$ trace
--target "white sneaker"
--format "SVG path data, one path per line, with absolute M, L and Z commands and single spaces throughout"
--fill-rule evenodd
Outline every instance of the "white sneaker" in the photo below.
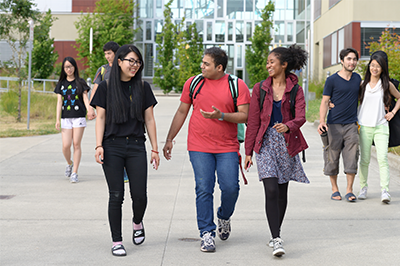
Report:
M 72 173 L 70 178 L 70 182 L 72 183 L 76 183 L 79 182 L 78 178 L 78 174 L 74 173 Z
M 73 161 L 71 165 L 67 165 L 66 168 L 65 172 L 65 176 L 68 178 L 71 176 L 73 167 Z
M 214 238 L 211 233 L 206 231 L 207 232 L 203 232 L 201 240 L 201 246 L 200 250 L 204 252 L 215 252 L 215 243 Z
M 391 197 L 389 193 L 385 190 L 387 189 L 383 189 L 382 192 L 381 197 L 381 201 L 384 203 L 389 203 L 391 201 Z
M 366 186 L 362 188 L 359 194 L 358 199 L 363 200 L 365 200 L 367 197 L 367 193 L 368 187 Z
M 273 240 L 273 255 L 279 257 L 280 257 L 285 254 L 285 251 L 282 244 L 283 242 L 284 241 L 280 238 L 278 237 L 274 239 Z

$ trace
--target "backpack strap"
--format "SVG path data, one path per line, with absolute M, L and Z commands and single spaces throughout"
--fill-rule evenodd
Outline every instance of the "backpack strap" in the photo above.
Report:
M 299 86 L 297 83 L 292 89 L 290 93 L 290 101 L 289 99 L 291 113 L 293 118 L 295 118 L 295 100 Z
M 106 70 L 105 67 L 102 66 L 101 68 L 101 72 L 100 72 L 102 79 L 100 80 L 104 80 Z
M 238 110 L 237 105 L 237 99 L 239 95 L 238 86 L 238 77 L 234 75 L 229 75 L 228 79 L 229 85 L 229 86 L 231 93 L 234 104 L 235 112 L 239 111 Z
M 189 95 L 192 100 L 193 100 L 193 95 L 194 91 L 197 86 L 204 78 L 202 75 L 203 74 L 199 74 L 193 78 L 190 84 L 189 91 Z M 198 94 L 202 86 L 197 90 L 195 97 Z M 204 84 L 204 80 L 203 83 L 201 84 Z
M 263 104 L 265 99 L 266 93 L 266 91 L 262 89 L 262 85 L 265 80 L 262 80 L 260 83 L 260 88 L 259 86 L 260 92 L 260 98 L 259 102 L 260 108 L 260 113 L 263 107 Z

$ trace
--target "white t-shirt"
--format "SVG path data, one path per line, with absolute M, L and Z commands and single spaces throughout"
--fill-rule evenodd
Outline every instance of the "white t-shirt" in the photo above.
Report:
M 381 125 L 387 124 L 389 122 L 385 118 L 385 106 L 383 100 L 383 90 L 381 80 L 380 78 L 379 80 L 374 88 L 371 88 L 369 82 L 366 86 L 366 88 L 363 101 L 359 108 L 358 113 L 358 118 L 359 124 L 363 126 L 374 127 Z

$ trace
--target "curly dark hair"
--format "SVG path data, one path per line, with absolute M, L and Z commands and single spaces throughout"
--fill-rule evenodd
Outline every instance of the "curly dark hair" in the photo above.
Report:
M 307 63 L 308 53 L 299 46 L 295 44 L 294 44 L 287 48 L 285 47 L 278 47 L 272 50 L 270 53 L 271 54 L 273 53 L 277 57 L 281 64 L 283 64 L 287 61 L 287 67 L 285 71 L 285 75 L 287 75 L 293 70 L 298 70 L 304 67 Z

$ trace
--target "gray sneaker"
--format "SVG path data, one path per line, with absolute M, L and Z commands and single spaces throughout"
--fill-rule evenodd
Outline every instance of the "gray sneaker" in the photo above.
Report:
M 363 200 L 365 200 L 367 197 L 367 193 L 368 187 L 366 186 L 362 188 L 359 194 L 358 199 Z
M 218 228 L 217 232 L 220 239 L 222 240 L 226 240 L 229 238 L 231 230 L 230 221 L 230 219 L 227 220 L 221 219 L 218 218 Z
M 66 166 L 65 175 L 67 178 L 71 177 L 73 166 L 73 161 L 71 165 L 68 165 Z
M 72 173 L 70 178 L 70 182 L 72 183 L 76 183 L 79 182 L 78 178 L 78 174 L 74 173 Z
M 391 197 L 389 193 L 385 190 L 387 189 L 383 189 L 382 192 L 381 197 L 381 201 L 384 203 L 389 203 L 391 201 Z
M 282 244 L 283 242 L 284 241 L 280 238 L 278 237 L 274 239 L 273 240 L 273 255 L 279 257 L 280 257 L 285 254 L 285 251 Z
M 201 246 L 200 250 L 204 252 L 215 252 L 215 243 L 214 238 L 211 233 L 206 231 L 207 232 L 203 232 L 201 240 Z

